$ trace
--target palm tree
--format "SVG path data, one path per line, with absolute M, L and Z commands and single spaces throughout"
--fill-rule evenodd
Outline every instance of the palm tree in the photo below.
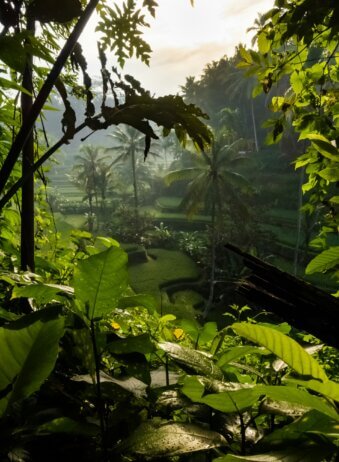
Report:
M 130 165 L 132 173 L 133 191 L 134 201 L 134 211 L 137 222 L 138 222 L 139 212 L 139 187 L 137 175 L 138 157 L 139 156 L 143 155 L 145 147 L 145 135 L 132 127 L 127 125 L 123 125 L 122 128 L 117 127 L 113 133 L 109 135 L 113 141 L 114 145 L 104 150 L 109 153 L 113 152 L 119 156 L 112 162 L 112 165 L 123 162 L 130 162 Z M 153 152 L 149 152 L 148 155 L 154 156 L 158 155 Z
M 176 181 L 185 180 L 189 180 L 187 191 L 182 201 L 182 206 L 186 209 L 188 216 L 194 215 L 201 209 L 206 206 L 210 208 L 211 226 L 211 262 L 210 285 L 209 297 L 204 312 L 205 317 L 211 308 L 214 296 L 215 277 L 216 267 L 216 251 L 218 227 L 221 223 L 226 211 L 236 207 L 238 212 L 244 217 L 246 214 L 246 208 L 242 200 L 240 199 L 239 192 L 248 192 L 250 188 L 248 183 L 243 176 L 232 169 L 247 156 L 242 151 L 245 141 L 241 138 L 230 144 L 225 144 L 225 138 L 220 134 L 214 141 L 209 152 L 202 151 L 201 157 L 194 157 L 196 166 L 170 172 L 165 178 L 165 183 L 169 185 Z
M 109 135 L 115 145 L 106 149 L 106 152 L 112 152 L 118 154 L 118 157 L 114 160 L 113 164 L 129 161 L 131 166 L 132 174 L 134 197 L 134 206 L 135 216 L 138 217 L 139 203 L 139 196 L 136 172 L 137 159 L 136 158 L 137 154 L 141 154 L 144 149 L 144 135 L 140 132 L 132 127 L 125 125 L 123 128 L 117 127 L 113 133 Z
M 105 203 L 109 186 L 112 176 L 112 170 L 111 172 L 112 163 L 108 164 L 107 161 L 107 157 L 102 157 L 100 148 L 91 146 L 90 145 L 81 147 L 82 154 L 75 156 L 76 163 L 73 167 L 73 173 L 71 176 L 73 183 L 85 192 L 84 200 L 87 200 L 89 205 L 88 226 L 90 232 L 93 231 L 95 216 L 94 208 L 98 214 L 99 208 L 99 196 L 101 201 L 101 208 L 102 216 L 104 213 Z M 99 227 L 99 221 L 97 218 L 97 227 Z

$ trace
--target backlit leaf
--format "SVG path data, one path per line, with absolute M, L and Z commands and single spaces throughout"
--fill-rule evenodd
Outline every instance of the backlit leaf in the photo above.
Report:
M 327 380 L 327 376 L 322 368 L 315 359 L 304 350 L 296 341 L 276 330 L 268 327 L 255 324 L 245 323 L 236 323 L 232 325 L 233 330 L 239 335 L 244 337 L 251 341 L 262 345 L 276 355 L 297 372 L 302 375 L 306 375 L 325 381 Z
M 319 171 L 318 174 L 323 178 L 328 181 L 333 182 L 339 181 L 339 169 L 338 167 L 334 168 L 330 167 Z
M 312 140 L 312 144 L 315 148 L 319 152 L 325 157 L 335 162 L 339 162 L 339 153 L 338 149 L 329 142 L 328 141 L 318 140 Z
M 318 272 L 324 272 L 332 268 L 336 267 L 339 263 L 339 247 L 331 247 L 325 250 L 318 255 L 310 261 L 305 270 L 306 274 L 312 274 Z
M 128 276 L 127 273 L 127 254 L 121 249 L 117 247 L 112 247 L 107 250 L 93 255 L 79 262 L 74 274 L 73 284 L 75 291 L 75 296 L 76 300 L 80 301 L 82 310 L 86 312 L 89 318 L 101 316 L 113 310 L 117 305 L 127 287 Z
M 302 381 L 304 380 L 298 380 L 291 378 L 286 379 L 286 383 L 290 383 L 304 387 L 304 388 L 312 390 L 327 397 L 331 399 L 339 402 L 339 383 L 329 380 L 323 383 L 316 380 Z

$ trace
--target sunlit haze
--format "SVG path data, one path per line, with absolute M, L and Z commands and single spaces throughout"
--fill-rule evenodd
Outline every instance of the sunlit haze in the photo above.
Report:
M 250 45 L 253 32 L 246 33 L 248 28 L 252 26 L 259 13 L 263 13 L 271 8 L 274 0 L 196 0 L 193 8 L 188 0 L 159 0 L 159 5 L 155 19 L 150 20 L 150 28 L 145 30 L 145 38 L 153 50 L 150 67 L 133 59 L 126 63 L 123 72 L 131 74 L 141 82 L 145 88 L 158 95 L 180 92 L 180 85 L 184 84 L 187 76 L 192 75 L 198 78 L 206 64 L 214 60 L 218 60 L 225 55 L 232 56 L 236 45 L 240 43 Z M 97 58 L 97 51 L 94 33 L 95 21 L 92 21 L 83 33 L 82 42 L 89 65 L 89 69 L 92 76 L 98 76 L 99 64 Z

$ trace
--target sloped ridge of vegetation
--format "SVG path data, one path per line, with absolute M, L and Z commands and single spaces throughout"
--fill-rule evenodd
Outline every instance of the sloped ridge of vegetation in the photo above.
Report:
M 147 292 L 158 295 L 160 290 L 178 282 L 183 282 L 196 281 L 200 276 L 199 269 L 192 259 L 178 251 L 162 249 L 148 249 L 148 254 L 150 258 L 146 263 L 133 264 L 129 266 L 129 272 L 131 281 L 131 285 L 134 290 L 138 292 Z

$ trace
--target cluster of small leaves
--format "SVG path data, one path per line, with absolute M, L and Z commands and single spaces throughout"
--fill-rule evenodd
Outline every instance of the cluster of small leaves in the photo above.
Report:
M 338 199 L 334 189 L 339 179 L 339 147 L 339 54 L 338 3 L 330 0 L 321 3 L 311 0 L 297 2 L 291 1 L 277 0 L 274 7 L 263 16 L 256 37 L 258 52 L 242 48 L 240 52 L 243 59 L 240 65 L 248 75 L 257 75 L 259 83 L 253 94 L 257 94 L 262 90 L 267 93 L 271 91 L 280 96 L 272 96 L 270 107 L 276 116 L 265 124 L 272 129 L 267 138 L 268 143 L 279 142 L 286 133 L 293 131 L 298 138 L 299 151 L 295 153 L 295 167 L 305 169 L 306 181 L 303 187 L 303 192 L 308 194 L 308 201 L 303 208 L 303 212 L 311 214 L 323 207 L 326 221 L 322 231 L 321 239 L 317 239 L 317 245 L 326 246 L 326 234 L 338 231 L 338 224 L 336 206 Z

